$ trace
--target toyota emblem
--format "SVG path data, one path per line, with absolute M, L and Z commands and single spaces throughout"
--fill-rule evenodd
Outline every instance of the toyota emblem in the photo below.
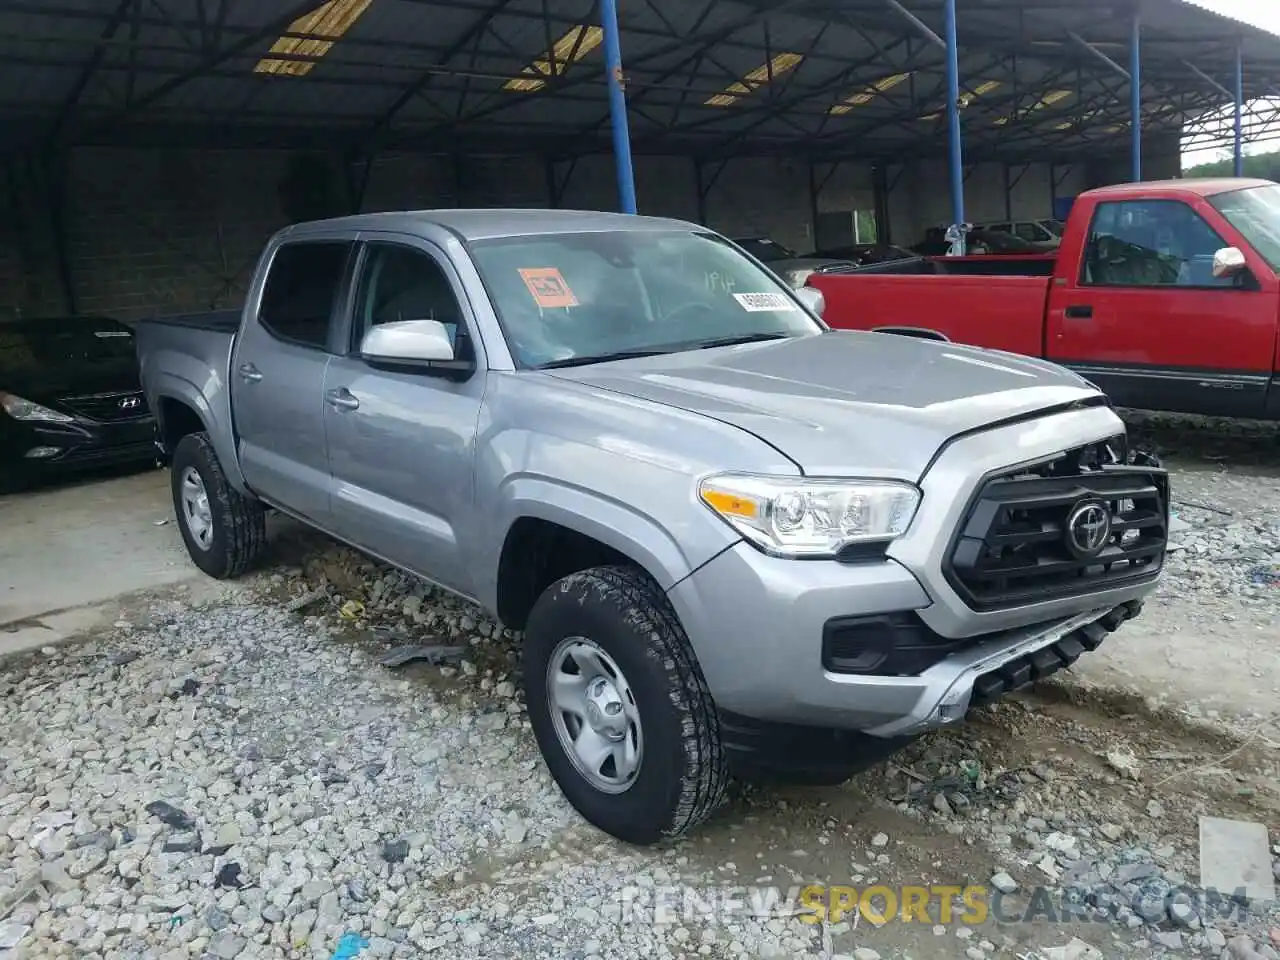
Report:
M 119 408 L 123 410 L 129 410 L 137 408 L 141 406 L 141 399 L 137 397 L 127 397 L 120 400 L 119 404 Z
M 1106 503 L 1099 501 L 1082 501 L 1073 508 L 1067 518 L 1065 540 L 1068 548 L 1078 559 L 1090 559 L 1098 556 L 1110 538 L 1112 526 L 1111 513 Z

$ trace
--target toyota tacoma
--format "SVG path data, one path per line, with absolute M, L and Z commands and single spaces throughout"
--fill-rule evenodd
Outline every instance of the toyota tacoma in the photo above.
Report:
M 1066 667 L 1138 612 L 1162 570 L 1169 513 L 1167 474 L 1128 452 L 1123 424 L 1094 385 L 1047 361 L 953 344 L 827 328 L 817 292 L 793 289 L 724 237 L 687 222 L 592 212 L 491 210 L 385 213 L 290 226 L 266 244 L 241 312 L 144 321 L 138 328 L 141 375 L 170 473 L 178 524 L 194 564 L 215 578 L 243 573 L 264 547 L 264 512 L 275 509 L 478 604 L 522 636 L 522 678 L 533 731 L 551 774 L 575 809 L 605 832 L 640 845 L 675 836 L 704 820 L 723 800 L 729 775 L 835 784 L 928 730 L 963 720 L 969 709 Z

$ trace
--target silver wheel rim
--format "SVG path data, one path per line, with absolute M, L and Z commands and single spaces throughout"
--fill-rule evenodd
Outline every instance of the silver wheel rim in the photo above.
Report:
M 212 544 L 213 534 L 213 524 L 207 491 L 198 471 L 193 467 L 188 467 L 183 472 L 180 482 L 180 494 L 183 522 L 192 539 L 201 550 L 209 550 Z
M 640 717 L 631 688 L 616 662 L 596 643 L 583 637 L 572 637 L 561 641 L 553 651 L 547 669 L 547 699 L 553 725 L 562 748 L 580 775 L 597 790 L 610 794 L 622 794 L 634 784 L 643 758 L 643 739 Z

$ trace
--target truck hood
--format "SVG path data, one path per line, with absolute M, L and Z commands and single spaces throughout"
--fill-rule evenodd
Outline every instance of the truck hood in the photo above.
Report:
M 985 425 L 1098 396 L 1098 391 L 1073 373 L 1043 361 L 1003 353 L 888 334 L 831 331 L 824 334 L 734 347 L 716 348 L 547 371 L 553 377 L 694 412 L 744 429 L 785 454 L 808 476 L 878 476 L 917 481 L 939 449 L 950 438 Z

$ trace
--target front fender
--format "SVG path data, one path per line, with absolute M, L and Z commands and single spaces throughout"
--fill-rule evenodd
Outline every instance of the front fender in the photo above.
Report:
M 501 488 L 498 507 L 492 519 L 498 535 L 489 538 L 483 569 L 496 574 L 483 584 L 479 601 L 490 609 L 496 609 L 497 591 L 496 573 L 507 532 L 522 517 L 555 523 L 601 542 L 641 565 L 665 591 L 677 584 L 703 563 L 739 539 L 728 526 L 718 524 L 698 525 L 699 530 L 709 531 L 685 547 L 656 519 L 633 507 L 599 493 L 541 478 L 527 476 L 512 479 Z

